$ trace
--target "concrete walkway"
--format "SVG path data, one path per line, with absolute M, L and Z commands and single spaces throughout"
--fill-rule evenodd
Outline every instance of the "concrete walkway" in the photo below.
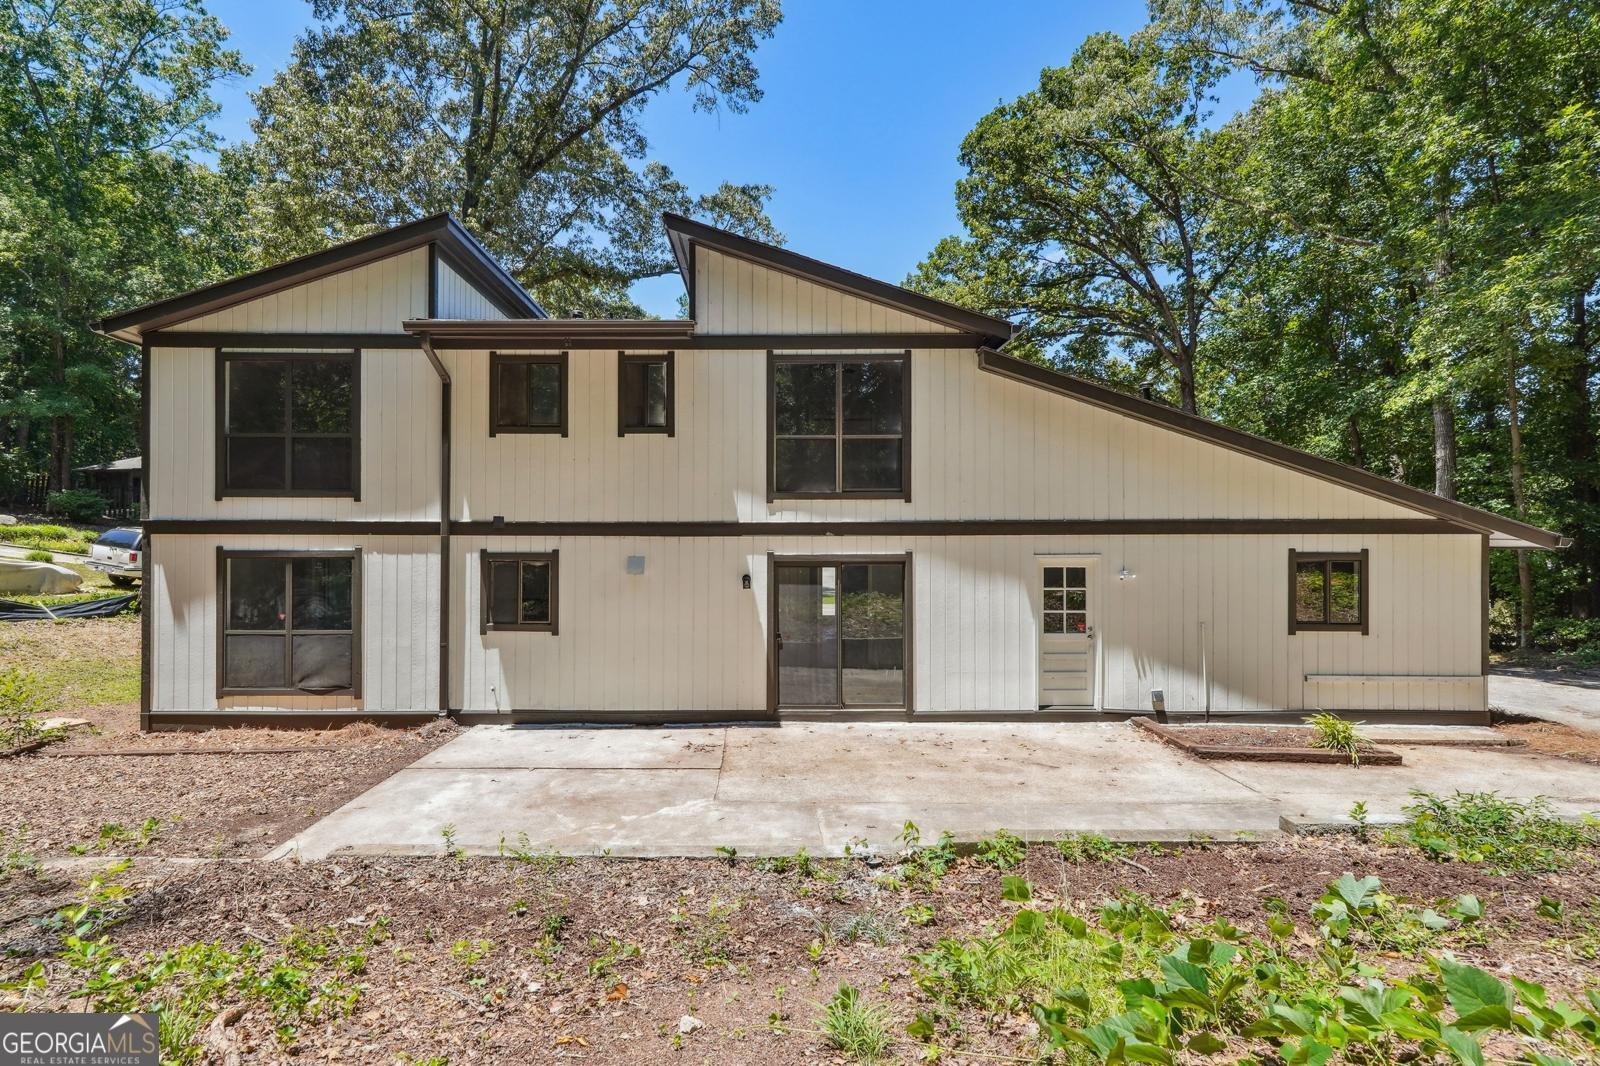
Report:
M 1600 810 L 1600 768 L 1503 749 L 1484 750 L 1420 744 L 1402 746 L 1406 766 L 1387 768 L 1197 761 L 1125 724 L 806 724 L 766 727 L 651 729 L 550 729 L 504 726 L 478 726 L 332 813 L 277 849 L 272 857 L 320 858 L 344 849 L 379 854 L 437 854 L 443 850 L 442 828 L 453 825 L 455 844 L 474 854 L 497 854 L 502 844 L 567 853 L 635 856 L 712 855 L 722 845 L 748 856 L 808 851 L 832 856 L 862 842 L 889 848 L 910 819 L 928 840 L 945 830 L 971 840 L 1003 827 L 1034 840 L 1087 832 L 1147 840 L 1254 837 L 1279 831 L 1281 816 L 1315 823 L 1342 818 L 1356 800 L 1366 801 L 1374 821 L 1397 819 L 1410 791 L 1494 790 L 1516 797 L 1549 796 L 1565 814 Z
M 1523 667 L 1499 667 L 1488 678 L 1488 697 L 1490 706 L 1510 713 L 1545 719 L 1592 731 L 1600 731 L 1600 670 L 1554 670 Z

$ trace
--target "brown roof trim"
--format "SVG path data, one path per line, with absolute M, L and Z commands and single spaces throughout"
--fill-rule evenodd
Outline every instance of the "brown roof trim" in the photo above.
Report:
M 196 317 L 316 279 L 349 270 L 430 243 L 437 243 L 440 256 L 493 300 L 505 313 L 528 318 L 544 318 L 546 313 L 468 231 L 448 213 L 441 213 L 387 229 L 279 264 L 181 294 L 110 315 L 93 324 L 96 331 L 128 341 L 136 341 L 139 333 Z
M 768 244 L 667 212 L 662 217 L 680 272 L 691 295 L 694 291 L 692 247 L 700 245 L 765 266 L 862 298 L 959 329 L 983 335 L 993 345 L 1011 339 L 1016 328 L 1006 319 L 990 316 Z
M 476 349 L 559 348 L 568 350 L 618 348 L 669 350 L 829 351 L 840 350 L 896 352 L 911 349 L 976 349 L 989 341 L 987 336 L 963 332 L 797 334 L 703 334 L 695 332 L 695 322 L 684 320 L 565 320 L 407 320 L 402 326 L 416 336 L 427 336 L 435 349 Z
M 1454 501 L 1337 461 L 1331 460 L 1237 429 L 1047 367 L 984 348 L 978 351 L 980 369 L 1198 439 L 1428 514 L 1477 532 L 1500 533 L 1539 548 L 1559 548 L 1568 543 L 1559 534 Z

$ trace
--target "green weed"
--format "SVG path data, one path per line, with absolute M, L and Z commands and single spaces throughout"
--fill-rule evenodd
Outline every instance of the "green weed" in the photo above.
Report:
M 979 842 L 976 848 L 976 856 L 979 861 L 1003 871 L 1011 869 L 1021 864 L 1026 858 L 1027 846 L 1025 841 L 1001 827 L 990 837 Z
M 1329 713 L 1319 713 L 1304 718 L 1305 723 L 1314 731 L 1311 742 L 1313 747 L 1342 753 L 1347 756 L 1353 766 L 1360 766 L 1360 751 L 1367 742 L 1359 727 L 1362 723 L 1352 722 Z
M 1489 793 L 1456 792 L 1448 798 L 1412 790 L 1413 803 L 1403 809 L 1407 820 L 1394 835 L 1418 847 L 1434 859 L 1487 864 L 1498 871 L 1547 872 L 1562 869 L 1579 857 L 1582 849 L 1598 842 L 1594 824 L 1575 824 L 1555 818 L 1543 797 L 1524 802 Z
M 1107 862 L 1127 857 L 1139 850 L 1138 846 L 1126 842 L 1114 841 L 1100 834 L 1078 834 L 1056 841 L 1055 845 L 1066 861 L 1073 864 Z
M 860 1062 L 870 1063 L 880 1060 L 893 1045 L 891 1031 L 893 1016 L 885 1005 L 865 1003 L 857 989 L 842 983 L 833 996 L 823 1007 L 821 1025 L 830 1045 Z

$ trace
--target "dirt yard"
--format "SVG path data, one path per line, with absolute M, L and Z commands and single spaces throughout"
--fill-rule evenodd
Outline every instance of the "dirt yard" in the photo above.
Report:
M 279 842 L 457 734 L 456 726 L 443 722 L 411 730 L 388 730 L 361 723 L 333 731 L 233 728 L 202 732 L 138 733 L 138 618 L 0 625 L 0 664 L 21 667 L 39 680 L 54 714 L 89 720 L 90 726 L 70 730 L 66 738 L 34 753 L 0 761 L 0 844 L 46 857 L 72 854 L 72 849 L 115 850 L 142 836 L 149 836 L 148 853 L 169 856 L 252 856 L 264 854 Z M 233 754 L 250 747 L 288 749 L 272 754 Z M 116 755 L 124 751 L 171 752 L 159 755 Z

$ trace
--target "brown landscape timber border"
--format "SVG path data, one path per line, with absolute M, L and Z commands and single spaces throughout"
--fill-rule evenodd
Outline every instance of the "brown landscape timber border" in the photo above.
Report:
M 1152 734 L 1160 740 L 1194 757 L 1204 760 L 1229 760 L 1351 765 L 1351 758 L 1342 752 L 1306 747 L 1263 747 L 1200 745 L 1186 739 L 1176 732 L 1148 718 L 1133 718 L 1134 725 Z M 1360 753 L 1361 765 L 1384 766 L 1402 766 L 1402 755 L 1385 749 L 1374 749 Z

